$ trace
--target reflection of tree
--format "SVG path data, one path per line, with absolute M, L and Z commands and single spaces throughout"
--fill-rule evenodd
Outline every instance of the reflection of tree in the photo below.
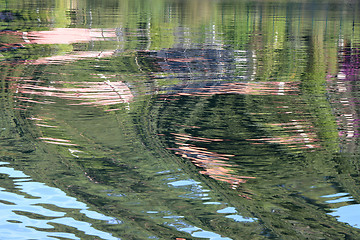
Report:
M 0 50 L 1 52 L 14 50 L 20 48 L 24 46 L 21 43 L 21 34 L 20 32 L 8 31 L 0 31 Z
M 196 166 L 196 170 L 220 182 L 232 182 L 248 180 L 244 185 L 240 184 L 237 191 L 245 191 L 240 195 L 252 198 L 251 202 L 245 204 L 250 208 L 255 207 L 256 216 L 275 232 L 281 236 L 284 232 L 292 236 L 307 236 L 311 238 L 319 238 L 329 236 L 329 231 L 338 236 L 347 228 L 326 214 L 319 206 L 325 207 L 321 201 L 321 195 L 312 195 L 307 193 L 312 186 L 316 188 L 326 183 L 320 176 L 336 176 L 334 165 L 331 160 L 331 153 L 327 153 L 327 149 L 321 148 L 322 142 L 317 142 L 316 129 L 313 124 L 314 118 L 297 110 L 303 109 L 304 101 L 300 101 L 301 97 L 294 95 L 282 95 L 220 94 L 208 95 L 190 94 L 184 95 L 178 94 L 172 95 L 160 95 L 152 108 L 150 124 L 158 135 L 162 146 L 166 146 L 184 159 L 184 163 L 190 159 Z M 256 177 L 252 179 L 240 179 L 244 176 Z M 319 226 L 317 222 L 321 222 L 329 227 Z M 334 188 L 330 187 L 325 189 L 329 191 Z M 302 148 L 311 149 L 306 151 Z
M 159 158 L 150 158 L 132 130 L 133 126 L 130 118 L 122 110 L 109 113 L 105 113 L 94 108 L 85 107 L 76 103 L 83 103 L 95 106 L 113 104 L 120 106 L 124 101 L 130 101 L 132 97 L 126 85 L 119 81 L 113 81 L 114 76 L 88 70 L 92 61 L 87 61 L 87 67 L 74 72 L 73 65 L 63 65 L 64 72 L 53 71 L 56 67 L 52 64 L 47 68 L 48 76 L 42 71 L 42 76 L 37 79 L 29 79 L 28 75 L 33 71 L 42 69 L 42 65 L 28 65 L 23 69 L 24 65 L 11 66 L 16 71 L 10 71 L 4 76 L 3 83 L 12 79 L 7 92 L 7 97 L 2 99 L 0 103 L 6 110 L 0 116 L 7 132 L 2 131 L 2 136 L 11 139 L 13 146 L 5 151 L 13 151 L 12 158 L 6 160 L 20 159 L 22 154 L 27 153 L 26 158 L 35 164 L 26 165 L 21 161 L 13 164 L 18 169 L 22 169 L 32 175 L 32 179 L 36 179 L 49 185 L 58 187 L 101 212 L 118 217 L 120 224 L 115 225 L 88 220 L 96 228 L 129 239 L 145 239 L 150 236 L 159 235 L 166 239 L 175 239 L 175 237 L 187 237 L 187 234 L 179 232 L 164 225 L 164 219 L 151 219 L 146 212 L 154 208 L 176 213 L 176 207 L 169 206 L 168 199 L 173 199 L 184 192 L 175 190 L 173 193 L 169 192 L 169 187 L 160 180 L 144 182 L 143 180 L 153 178 L 154 167 L 159 163 Z M 94 82 L 85 81 L 81 78 L 74 80 L 73 73 L 78 77 L 82 73 L 89 78 L 96 78 Z M 62 224 L 54 226 L 54 230 L 67 233 L 68 229 L 62 229 Z M 19 111 L 14 108 L 24 105 L 29 107 L 29 111 Z M 164 162 L 165 169 L 175 169 L 171 162 Z M 139 164 L 137 158 L 143 154 L 144 163 Z M 45 81 L 50 75 L 54 81 L 51 84 Z M 141 202 L 140 207 L 132 204 L 135 200 Z M 206 229 L 205 225 L 197 221 L 196 225 Z M 88 236 L 79 235 L 76 230 L 72 230 L 79 236 L 85 240 Z M 77 104 L 67 106 L 63 109 L 64 102 Z M 101 82 L 98 78 L 105 78 L 112 80 Z M 73 64 L 83 66 L 84 62 L 80 61 Z M 69 216 L 80 217 L 75 214 L 69 212 Z M 67 75 L 67 68 L 72 74 Z M 55 81 L 57 77 L 63 81 Z M 129 97 L 124 100 L 120 97 Z M 1 65 L 2 70 L 6 67 Z M 81 116 L 92 116 L 85 118 Z
M 219 49 L 200 49 L 194 48 L 190 49 L 182 48 L 171 48 L 169 49 L 163 49 L 159 51 L 145 51 L 138 53 L 142 58 L 146 58 L 146 62 L 149 61 L 148 58 L 152 59 L 153 69 L 156 70 L 155 76 L 158 82 L 164 81 L 171 82 L 171 79 L 181 81 L 203 81 L 208 80 L 212 81 L 221 80 L 225 80 L 244 79 L 248 77 L 249 67 L 248 61 L 250 61 L 249 54 L 247 51 L 238 51 Z
M 276 96 L 296 96 L 299 92 L 298 83 L 294 82 L 241 82 L 219 83 L 211 84 L 213 83 L 202 83 L 190 84 L 174 86 L 170 88 L 166 88 L 166 91 L 171 92 L 167 95 L 161 95 L 161 99 L 173 98 L 176 96 L 190 96 L 194 97 L 198 96 L 205 97 L 210 97 L 214 95 L 239 94 L 243 95 Z M 262 137 L 246 140 L 254 142 L 252 144 L 270 143 L 283 144 L 293 148 L 313 148 L 320 147 L 320 145 L 312 143 L 318 141 L 311 122 L 304 120 L 296 120 L 289 117 L 287 122 L 283 122 L 284 120 L 278 119 L 282 122 L 268 123 L 263 123 L 264 128 L 273 129 L 278 128 L 278 132 L 282 132 L 280 136 L 275 135 L 271 137 Z M 274 101 L 269 107 L 275 110 L 284 111 L 285 114 L 291 115 L 299 109 L 294 108 L 295 102 L 290 103 Z M 258 113 L 250 113 L 256 115 L 264 114 L 260 112 Z
M 356 151 L 356 143 L 359 136 L 359 113 L 358 108 L 359 98 L 357 97 L 358 87 L 359 89 L 357 82 L 359 78 L 359 49 L 356 47 L 344 47 L 340 53 L 340 68 L 337 76 L 329 76 L 328 80 L 328 90 L 330 95 L 330 99 L 334 109 L 339 130 L 339 135 L 342 142 L 342 151 L 352 152 Z
M 42 159 L 37 169 L 39 176 L 104 210 L 123 217 L 132 224 L 133 232 L 123 231 L 132 236 L 140 236 L 135 231 L 158 234 L 165 239 L 177 237 L 178 232 L 162 225 L 164 220 L 155 220 L 145 214 L 149 207 L 160 206 L 183 215 L 200 226 L 237 237 L 238 225 L 229 230 L 230 223 L 217 219 L 199 218 L 194 206 L 202 209 L 201 215 L 207 206 L 188 201 L 178 201 L 182 190 L 171 192 L 154 176 L 155 166 L 165 164 L 170 170 L 182 167 L 188 176 L 201 180 L 249 216 L 253 214 L 262 221 L 259 228 L 249 224 L 240 229 L 242 235 L 248 237 L 244 230 L 283 237 L 338 238 L 358 235 L 356 230 L 337 222 L 325 214 L 328 205 L 319 200 L 321 193 L 336 192 L 336 184 L 343 184 L 343 191 L 349 189 L 356 194 L 358 186 L 347 184 L 356 174 L 356 168 L 339 156 L 334 162 L 332 158 L 333 149 L 326 148 L 326 141 L 337 144 L 332 123 L 333 116 L 324 94 L 325 69 L 337 55 L 333 53 L 340 26 L 344 29 L 352 29 L 352 22 L 339 23 L 337 19 L 326 21 L 327 31 L 308 32 L 308 26 L 314 25 L 323 30 L 325 26 L 319 21 L 302 17 L 307 11 L 293 11 L 309 5 L 302 3 L 284 8 L 272 3 L 254 3 L 254 8 L 243 1 L 231 2 L 204 2 L 204 13 L 189 27 L 181 17 L 188 10 L 196 10 L 200 2 L 182 1 L 179 8 L 174 2 L 167 5 L 162 1 L 128 1 L 129 5 L 121 5 L 124 1 L 92 1 L 87 4 L 101 7 L 99 11 L 94 11 L 94 25 L 108 23 L 111 28 L 114 23 L 124 26 L 124 40 L 130 50 L 172 47 L 175 38 L 184 39 L 183 46 L 199 46 L 206 49 L 172 49 L 150 52 L 152 59 L 147 58 L 144 52 L 115 59 L 110 62 L 97 61 L 100 70 L 90 67 L 91 61 L 74 61 L 101 56 L 102 51 L 71 53 L 50 57 L 53 53 L 47 51 L 47 58 L 31 61 L 25 66 L 16 65 L 17 73 L 9 73 L 10 77 L 3 76 L 5 86 L 12 86 L 20 91 L 14 94 L 18 101 L 6 109 L 5 119 L 13 115 L 13 107 L 30 107 L 34 110 L 17 113 L 13 126 L 23 126 L 17 135 L 19 139 L 31 140 L 33 136 L 25 133 L 38 131 L 35 138 L 57 146 L 45 147 L 39 143 L 32 159 Z M 97 107 L 90 110 L 80 105 L 67 105 L 64 112 L 63 103 L 87 104 L 94 106 L 125 102 L 133 98 L 123 82 L 130 82 L 137 86 L 155 84 L 164 94 L 151 100 L 146 96 L 129 115 L 119 110 L 97 118 Z M 238 191 L 223 187 L 222 182 L 234 183 L 244 181 L 244 176 L 255 177 L 247 181 L 246 187 L 251 193 L 251 201 L 238 197 Z M 111 82 L 126 93 L 122 94 L 98 79 L 89 84 L 89 68 L 99 78 L 117 74 L 122 77 Z M 114 14 L 104 20 L 98 17 L 114 9 L 124 11 L 121 21 L 114 21 L 118 15 Z M 86 23 L 80 21 L 82 8 L 70 12 L 73 25 Z M 24 141 L 16 145 L 26 153 L 31 152 L 25 147 L 32 145 Z M 251 75 L 260 82 L 237 82 Z M 57 68 L 47 63 L 63 63 L 70 61 L 74 63 Z M 40 127 L 34 130 L 25 120 L 24 115 Z M 173 149 L 185 158 L 178 158 L 163 148 Z M 109 189 L 121 192 L 117 200 Z M 34 80 L 19 76 L 36 74 Z M 139 203 L 139 207 L 127 205 L 126 201 Z M 78 41 L 87 41 L 89 36 L 79 36 Z M 233 51 L 240 46 L 251 51 Z M 13 136 L 7 126 L 5 137 Z M 39 154 L 41 148 L 46 148 L 47 153 Z M 203 81 L 209 79 L 217 79 L 209 84 Z M 55 76 L 48 76 L 41 68 Z M 66 78 L 64 82 L 51 81 Z M 273 10 L 278 18 L 272 18 Z M 152 76 L 150 80 L 141 74 Z M 326 184 L 323 191 L 317 189 Z M 250 71 L 248 64 L 254 62 Z M 76 75 L 67 76 L 75 70 Z M 198 84 L 191 82 L 187 80 L 197 80 Z M 125 12 L 133 7 L 137 10 Z M 15 162 L 21 169 L 23 164 Z M 208 42 L 213 36 L 215 42 Z M 122 190 L 130 196 L 123 196 Z M 40 82 L 44 78 L 50 81 Z

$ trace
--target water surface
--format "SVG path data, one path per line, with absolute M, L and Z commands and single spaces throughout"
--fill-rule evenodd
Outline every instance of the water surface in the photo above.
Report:
M 356 239 L 360 233 L 358 156 L 359 128 L 358 106 L 359 50 L 360 22 L 359 3 L 351 1 L 245 1 L 109 0 L 98 2 L 82 0 L 74 1 L 27 1 L 2 1 L 0 14 L 1 122 L 0 205 L 2 209 L 0 238 L 9 239 L 285 239 Z

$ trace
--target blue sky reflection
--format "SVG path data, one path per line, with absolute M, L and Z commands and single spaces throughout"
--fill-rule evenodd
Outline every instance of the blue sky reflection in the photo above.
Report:
M 77 209 L 79 215 L 83 214 L 88 218 L 110 222 L 115 219 L 99 213 L 89 210 L 86 204 L 80 202 L 75 198 L 66 195 L 66 193 L 56 188 L 50 187 L 42 183 L 32 181 L 30 177 L 19 171 L 9 167 L 0 167 L 0 174 L 6 174 L 13 182 L 15 189 L 11 191 L 4 188 L 5 186 L 0 187 L 0 198 L 2 201 L 0 204 L 1 215 L 0 220 L 0 230 L 2 239 L 10 240 L 14 239 L 18 240 L 23 239 L 56 239 L 60 238 L 75 239 L 81 239 L 72 233 L 54 232 L 47 232 L 43 229 L 54 229 L 54 224 L 60 224 L 72 227 L 85 234 L 109 240 L 117 239 L 110 234 L 96 229 L 90 223 L 77 220 L 67 216 L 66 210 L 65 212 L 51 210 L 47 208 L 52 205 L 59 208 L 70 209 Z M 0 165 L 6 165 L 9 163 L 0 162 Z M 17 189 L 20 192 L 12 192 Z

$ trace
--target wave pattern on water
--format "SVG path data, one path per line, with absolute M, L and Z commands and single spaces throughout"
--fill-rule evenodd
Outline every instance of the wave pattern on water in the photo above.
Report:
M 4 235 L 15 238 L 24 233 L 32 238 L 113 239 L 117 236 L 126 239 L 271 239 L 284 238 L 331 239 L 354 238 L 358 237 L 359 167 L 358 81 L 359 77 L 359 3 L 352 1 L 345 4 L 334 1 L 284 1 L 276 3 L 265 1 L 170 1 L 107 0 L 101 1 L 29 1 L 11 0 L 0 11 L 1 114 L 1 156 L 5 161 L 0 168 L 3 179 L 0 191 L 0 204 L 6 214 L 0 220 Z
M 110 234 L 96 229 L 89 222 L 79 219 L 85 218 L 112 223 L 121 224 L 121 221 L 90 210 L 85 204 L 76 200 L 75 198 L 67 196 L 64 192 L 59 189 L 47 186 L 42 183 L 32 181 L 30 177 L 17 170 L 10 167 L 6 167 L 7 162 L 1 162 L 0 173 L 6 175 L 6 179 L 10 179 L 13 185 L 13 189 L 9 189 L 3 185 L 0 192 L 1 200 L 2 217 L 0 226 L 1 230 L 1 237 L 5 239 L 27 239 L 31 238 L 42 239 L 55 239 L 59 238 L 78 239 L 87 236 L 96 236 L 102 239 L 117 239 Z M 65 228 L 75 229 L 69 233 L 63 232 Z

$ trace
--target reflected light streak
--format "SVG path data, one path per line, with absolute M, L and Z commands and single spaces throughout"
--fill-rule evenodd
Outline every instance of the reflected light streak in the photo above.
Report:
M 32 44 L 70 44 L 80 42 L 85 42 L 107 40 L 110 38 L 116 39 L 115 29 L 94 29 L 72 28 L 55 28 L 49 31 L 39 31 L 23 32 L 22 37 L 25 43 Z
M 187 96 L 209 96 L 217 94 L 238 94 L 261 95 L 290 95 L 294 94 L 299 91 L 298 88 L 298 83 L 294 82 L 232 82 L 228 83 L 223 83 L 219 85 L 212 86 L 198 87 L 186 87 L 170 95 Z
M 67 63 L 86 58 L 101 58 L 108 57 L 112 56 L 114 52 L 112 51 L 103 51 L 99 52 L 95 51 L 81 51 L 73 53 L 62 55 L 53 56 L 42 58 L 41 58 L 34 60 L 30 60 L 26 61 L 26 64 L 32 65 L 51 64 L 62 64 Z
M 103 82 L 89 82 L 73 83 L 74 87 L 61 87 L 45 86 L 41 86 L 30 84 L 17 84 L 17 93 L 41 96 L 54 97 L 70 100 L 82 101 L 77 103 L 69 103 L 69 105 L 85 105 L 100 106 L 113 105 L 123 103 L 128 103 L 132 101 L 134 97 L 130 90 L 125 83 L 120 81 L 116 82 L 105 81 Z M 22 100 L 29 102 L 34 102 L 38 103 L 40 101 L 36 101 L 29 98 L 23 99 L 22 97 L 17 99 Z M 44 102 L 47 103 L 52 103 L 50 102 Z
M 312 126 L 305 122 L 294 120 L 291 121 L 293 122 L 285 123 L 267 124 L 270 126 L 276 126 L 281 127 L 282 131 L 280 132 L 288 133 L 291 135 L 274 137 L 269 137 L 250 139 L 246 139 L 247 141 L 251 141 L 251 144 L 273 143 L 284 145 L 286 145 L 290 147 L 304 149 L 309 148 L 311 149 L 320 147 L 320 145 L 314 143 L 318 141 L 315 134 L 312 130 Z
M 175 142 L 178 146 L 178 148 L 167 148 L 170 150 L 174 150 L 176 154 L 191 160 L 195 166 L 205 169 L 198 172 L 214 179 L 225 182 L 229 183 L 233 189 L 236 189 L 240 183 L 245 183 L 247 180 L 244 179 L 253 179 L 256 177 L 240 176 L 235 174 L 231 174 L 235 171 L 230 167 L 235 167 L 235 164 L 229 162 L 229 157 L 235 156 L 233 155 L 221 154 L 209 151 L 205 148 L 199 148 L 194 145 L 185 143 L 186 141 L 201 142 L 205 142 L 224 141 L 221 139 L 217 139 L 199 138 L 186 134 L 178 134 L 172 133 L 175 137 L 176 142 Z

